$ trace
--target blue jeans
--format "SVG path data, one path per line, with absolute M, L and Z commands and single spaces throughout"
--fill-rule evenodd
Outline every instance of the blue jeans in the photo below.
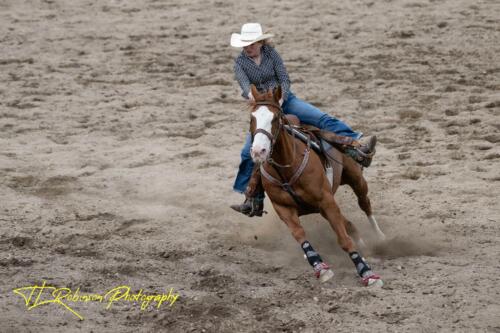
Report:
M 321 111 L 312 105 L 298 98 L 290 92 L 286 101 L 283 103 L 282 108 L 285 114 L 291 114 L 296 116 L 300 119 L 301 123 L 314 126 L 320 129 L 330 131 L 343 136 L 351 137 L 357 139 L 361 138 L 362 133 L 354 132 L 348 125 L 337 119 Z M 250 153 L 250 149 L 252 144 L 250 132 L 249 134 L 248 132 L 244 146 L 241 152 L 241 162 L 239 166 L 239 170 L 233 186 L 234 190 L 241 193 L 244 193 L 251 177 L 254 165 Z

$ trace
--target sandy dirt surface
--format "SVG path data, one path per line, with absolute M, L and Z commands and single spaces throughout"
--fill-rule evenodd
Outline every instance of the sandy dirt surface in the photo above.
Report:
M 500 4 L 497 0 L 269 1 L 258 0 L 244 3 L 218 1 L 120 1 L 2 0 L 0 4 L 0 332 L 487 332 L 500 332 Z M 311 243 L 336 272 L 333 280 L 320 286 L 300 249 L 266 200 L 270 213 L 263 218 L 245 218 L 227 207 L 242 200 L 242 196 L 231 191 L 249 118 L 232 73 L 233 59 L 239 51 L 228 46 L 230 36 L 246 21 L 259 21 L 277 36 L 274 41 L 290 73 L 294 93 L 363 132 L 379 136 L 378 152 L 372 166 L 365 171 L 375 214 L 389 241 L 378 245 L 350 189 L 341 187 L 336 196 L 342 210 L 359 228 L 370 246 L 364 254 L 386 283 L 380 290 L 361 287 L 350 260 L 338 247 L 334 234 L 320 215 L 302 218 Z M 140 310 L 140 303 L 116 302 L 110 310 L 103 302 L 70 303 L 86 319 L 82 321 L 60 304 L 46 304 L 29 310 L 13 289 L 43 282 L 94 295 L 124 284 L 150 294 L 173 290 L 180 295 L 174 304 Z

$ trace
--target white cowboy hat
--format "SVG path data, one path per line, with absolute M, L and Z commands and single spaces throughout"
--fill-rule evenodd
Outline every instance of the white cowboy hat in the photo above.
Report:
M 241 34 L 233 33 L 231 36 L 231 40 L 230 44 L 234 47 L 244 47 L 250 45 L 254 43 L 274 36 L 271 34 L 263 34 L 261 25 L 258 23 L 247 23 L 242 26 L 241 30 Z

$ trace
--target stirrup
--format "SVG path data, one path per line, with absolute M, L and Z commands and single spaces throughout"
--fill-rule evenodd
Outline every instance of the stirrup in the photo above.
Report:
M 367 144 L 362 145 L 359 147 L 354 147 L 350 149 L 351 151 L 347 153 L 357 162 L 364 167 L 368 167 L 371 165 L 372 159 L 376 152 L 375 145 L 376 147 L 377 140 L 376 136 L 372 136 Z
M 355 148 L 355 149 L 360 156 L 364 158 L 372 158 L 374 156 L 375 152 L 376 151 L 374 151 L 367 153 L 363 152 L 360 148 Z
M 244 202 L 242 204 L 238 205 L 231 205 L 230 207 L 234 210 L 243 214 L 250 217 L 257 216 L 261 217 L 263 214 L 268 212 L 263 210 L 263 200 L 259 200 L 255 198 L 249 197 L 251 198 L 246 198 Z
M 371 163 L 372 159 L 372 158 L 363 153 L 358 149 L 354 148 L 350 148 L 345 151 L 345 153 L 362 166 L 365 167 L 369 167 Z
M 376 148 L 375 148 L 377 141 L 377 137 L 374 135 L 369 138 L 369 139 L 368 143 L 363 145 L 357 149 L 362 156 L 366 158 L 373 158 L 376 152 Z

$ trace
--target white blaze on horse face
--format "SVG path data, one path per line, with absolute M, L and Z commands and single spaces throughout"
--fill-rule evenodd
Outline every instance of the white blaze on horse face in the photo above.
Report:
M 263 162 L 267 159 L 269 152 L 271 148 L 271 142 L 269 138 L 265 134 L 261 133 L 257 133 L 254 137 L 253 144 L 251 148 L 251 155 L 255 163 L 256 162 Z M 270 133 L 272 128 L 272 121 L 275 115 L 265 106 L 260 106 L 257 110 L 252 113 L 256 120 L 256 129 L 262 129 Z

